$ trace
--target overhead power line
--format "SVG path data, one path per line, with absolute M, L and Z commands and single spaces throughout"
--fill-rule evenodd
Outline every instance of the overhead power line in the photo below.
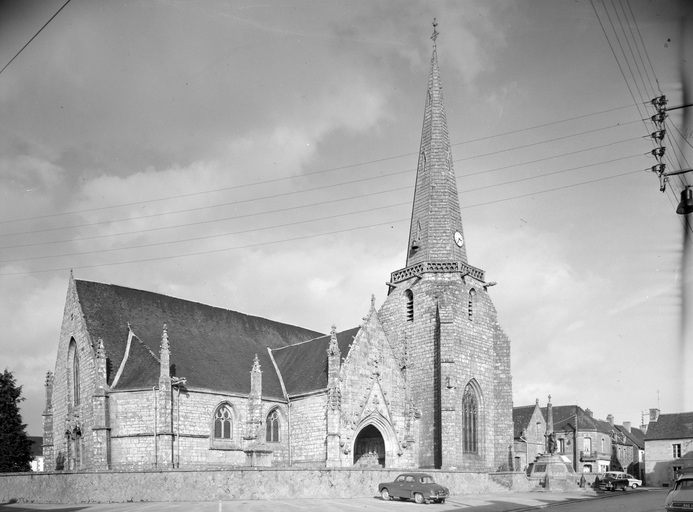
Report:
M 222 218 L 160 227 L 150 228 L 125 232 L 68 239 L 10 246 L 4 246 L 3 249 L 19 248 L 52 245 L 63 243 L 67 243 L 129 235 L 201 225 L 279 213 L 328 204 L 379 195 L 413 188 L 413 184 L 404 187 L 332 200 L 265 211 Z M 483 186 L 471 189 L 460 190 L 460 194 L 475 192 L 486 189 L 508 185 L 533 180 L 599 165 L 603 165 L 631 158 L 640 158 L 640 155 L 633 155 L 574 167 L 551 172 L 540 175 L 527 177 L 495 184 Z M 108 250 L 44 256 L 40 257 L 20 258 L 8 260 L 0 260 L 0 263 L 69 256 L 94 252 L 108 252 Z M 339 217 L 399 206 L 409 205 L 411 201 L 406 201 L 381 207 L 344 213 L 334 216 Z M 223 236 L 267 229 L 268 228 L 257 228 L 246 231 L 224 233 L 211 236 L 212 237 Z M 299 224 L 312 221 L 318 221 L 333 218 L 332 215 L 295 223 Z M 109 249 L 114 251 L 119 250 L 147 247 L 148 245 L 133 246 Z M 173 243 L 198 240 L 196 238 L 183 240 L 178 240 L 165 243 Z
M 70 1 L 71 0 L 67 0 L 63 5 L 39 30 L 12 58 L 0 71 L 0 74 L 11 64 L 26 47 L 30 44 L 49 23 L 57 16 Z
M 279 240 L 274 240 L 238 246 L 207 250 L 175 255 L 171 255 L 116 262 L 86 265 L 71 265 L 67 267 L 59 267 L 48 269 L 17 272 L 0 273 L 0 277 L 6 276 L 23 275 L 72 270 L 77 269 L 94 268 L 166 260 L 217 253 L 264 246 L 280 243 L 290 242 L 366 229 L 406 222 L 410 222 L 410 217 L 391 221 L 383 222 L 322 233 L 306 235 Z M 637 170 L 578 183 L 515 196 L 466 206 L 460 209 L 473 208 L 552 192 L 626 176 L 645 171 Z
M 179 199 L 220 192 L 234 190 L 308 177 L 391 160 L 415 155 L 419 152 L 413 152 L 366 161 L 305 173 L 295 176 L 288 176 L 244 184 L 236 185 L 208 190 L 144 200 L 86 209 L 69 211 L 37 216 L 0 220 L 0 225 L 5 224 L 92 212 L 164 201 Z M 537 125 L 451 144 L 453 146 L 458 146 L 518 133 L 611 112 L 632 107 L 629 105 L 601 111 Z M 598 131 L 632 124 L 638 120 L 621 123 L 544 141 L 549 142 L 586 134 Z M 516 147 L 511 149 L 519 149 L 543 143 L 541 142 Z M 496 153 L 489 153 L 485 155 L 478 155 L 472 158 L 490 155 Z M 509 151 L 509 149 L 498 151 L 499 152 Z M 465 159 L 455 160 L 460 161 Z
M 101 225 L 135 221 L 197 211 L 202 211 L 260 201 L 339 187 L 347 185 L 380 179 L 402 174 L 414 172 L 414 168 L 406 170 L 372 176 L 355 180 L 305 189 L 237 200 L 213 205 L 208 205 L 166 212 L 162 212 L 134 217 L 127 217 L 119 219 L 111 219 L 64 226 L 12 233 L 0 234 L 0 238 L 59 231 Z M 604 148 L 618 144 L 637 140 L 641 137 L 632 138 L 574 151 L 510 165 L 485 170 L 473 173 L 466 173 L 462 176 L 456 175 L 457 179 L 479 175 L 555 159 Z M 505 151 L 503 150 L 487 154 L 453 160 L 453 162 L 458 162 L 495 154 Z M 385 190 L 377 193 L 387 193 L 412 188 L 413 184 L 408 186 Z M 582 168 L 607 162 L 599 162 L 595 164 L 577 167 Z M 524 148 L 535 144 L 529 144 L 514 149 Z M 540 175 L 529 179 L 540 178 L 547 175 Z M 365 197 L 371 194 L 360 196 L 355 196 L 351 198 Z M 6 246 L 3 248 L 10 248 L 18 246 Z M 622 158 L 608 161 L 610 162 L 623 159 Z M 304 207 L 300 205 L 292 208 L 299 208 Z M 572 171 L 577 168 L 567 169 Z M 501 182 L 498 186 L 505 184 Z

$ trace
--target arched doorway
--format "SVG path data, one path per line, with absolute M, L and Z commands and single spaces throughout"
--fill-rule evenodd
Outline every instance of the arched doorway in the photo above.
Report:
M 373 425 L 368 425 L 360 431 L 355 440 L 354 445 L 354 460 L 353 462 L 355 466 L 376 466 L 385 467 L 385 441 L 379 429 Z

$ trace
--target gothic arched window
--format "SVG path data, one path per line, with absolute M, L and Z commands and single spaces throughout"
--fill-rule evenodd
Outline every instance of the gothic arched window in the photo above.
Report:
M 70 407 L 79 405 L 80 401 L 80 376 L 79 361 L 77 351 L 77 346 L 73 337 L 69 343 L 66 366 L 68 405 Z
M 78 405 L 80 402 L 80 371 L 78 355 L 75 349 L 73 364 L 73 383 L 74 387 L 73 392 L 73 401 L 74 405 Z
M 216 409 L 214 420 L 214 439 L 233 439 L 233 424 L 232 411 L 229 405 L 223 404 Z
M 280 418 L 277 409 L 273 409 L 267 416 L 266 427 L 266 442 L 280 442 Z
M 479 428 L 478 421 L 478 398 L 474 388 L 469 383 L 465 388 L 462 400 L 463 422 L 463 453 L 478 453 L 478 432 Z

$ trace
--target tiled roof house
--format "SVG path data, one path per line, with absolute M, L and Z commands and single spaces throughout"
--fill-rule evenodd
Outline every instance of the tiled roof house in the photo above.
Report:
M 685 469 L 693 471 L 693 412 L 661 414 L 658 409 L 650 409 L 650 421 L 644 438 L 645 448 L 645 478 L 648 486 L 669 486 L 679 472 Z

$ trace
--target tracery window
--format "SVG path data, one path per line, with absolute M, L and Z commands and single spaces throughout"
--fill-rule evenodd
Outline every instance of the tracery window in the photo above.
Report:
M 266 442 L 280 442 L 280 418 L 277 409 L 273 409 L 267 416 L 266 427 Z
M 478 453 L 478 431 L 479 427 L 478 422 L 478 399 L 475 391 L 471 384 L 467 384 L 465 388 L 462 400 L 463 422 L 463 453 Z
M 233 439 L 233 424 L 232 411 L 229 405 L 225 404 L 221 404 L 217 409 L 215 413 L 214 424 L 214 439 Z

